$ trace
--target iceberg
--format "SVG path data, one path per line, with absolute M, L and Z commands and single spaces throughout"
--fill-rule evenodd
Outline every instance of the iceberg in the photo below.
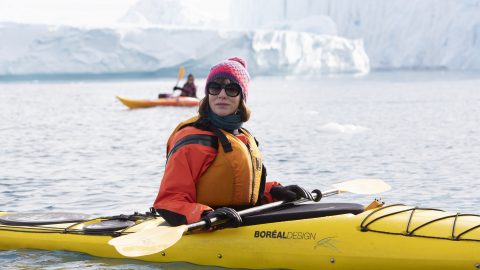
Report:
M 250 30 L 216 29 L 163 26 L 158 25 L 147 27 L 120 25 L 114 28 L 37 25 L 10 23 L 0 23 L 0 78 L 55 76 L 106 76 L 113 75 L 154 76 L 175 74 L 179 66 L 183 65 L 191 72 L 206 74 L 211 66 L 220 60 L 233 56 L 241 56 L 247 59 L 251 75 L 316 75 L 338 73 L 364 74 L 369 71 L 369 59 L 365 51 L 361 40 L 344 38 L 335 36 L 285 30 Z

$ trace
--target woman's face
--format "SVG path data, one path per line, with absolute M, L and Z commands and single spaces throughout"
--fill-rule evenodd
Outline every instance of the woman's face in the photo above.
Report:
M 223 88 L 218 95 L 214 95 L 208 94 L 208 99 L 210 107 L 214 113 L 220 116 L 225 116 L 233 114 L 237 111 L 240 103 L 241 98 L 241 94 L 234 97 L 228 96 Z M 225 85 L 230 83 L 230 80 L 225 78 L 226 79 L 218 79 L 214 81 L 220 84 Z

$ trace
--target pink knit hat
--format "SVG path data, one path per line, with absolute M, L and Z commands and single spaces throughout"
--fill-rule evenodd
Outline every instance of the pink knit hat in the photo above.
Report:
M 238 83 L 241 87 L 244 100 L 246 101 L 248 96 L 248 87 L 250 79 L 249 72 L 248 74 L 246 61 L 242 58 L 238 57 L 234 57 L 223 61 L 213 66 L 210 71 L 208 75 L 206 83 L 213 81 L 218 78 L 226 78 L 233 82 Z M 207 96 L 207 90 L 205 86 L 205 93 Z

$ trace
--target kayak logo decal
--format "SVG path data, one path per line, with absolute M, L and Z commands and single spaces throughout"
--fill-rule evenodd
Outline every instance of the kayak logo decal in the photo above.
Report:
M 255 231 L 254 234 L 254 238 L 273 238 L 282 239 L 301 240 L 316 240 L 316 233 L 306 232 L 296 232 L 280 231 L 275 230 L 271 231 Z
M 326 237 L 318 241 L 314 247 L 314 249 L 321 248 L 325 248 L 338 252 L 340 252 L 337 248 L 336 244 L 338 243 L 338 240 L 335 239 L 335 237 Z

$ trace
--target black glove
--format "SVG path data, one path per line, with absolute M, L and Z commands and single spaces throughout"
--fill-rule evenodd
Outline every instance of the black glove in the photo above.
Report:
M 175 86 L 174 85 L 173 90 L 181 90 L 183 89 L 177 86 Z
M 242 219 L 238 212 L 231 208 L 226 207 L 223 207 L 216 209 L 207 213 L 201 219 L 205 221 L 206 223 L 205 228 L 208 229 L 212 227 L 212 223 L 210 219 L 215 217 L 218 219 L 228 219 L 228 221 L 224 223 L 218 225 L 217 227 L 221 228 L 228 227 L 237 227 L 242 223 Z
M 274 199 L 281 201 L 292 201 L 297 200 L 303 198 L 310 200 L 314 200 L 314 198 L 312 194 L 301 187 L 297 185 L 290 185 L 288 186 L 275 186 L 271 188 L 270 193 Z

